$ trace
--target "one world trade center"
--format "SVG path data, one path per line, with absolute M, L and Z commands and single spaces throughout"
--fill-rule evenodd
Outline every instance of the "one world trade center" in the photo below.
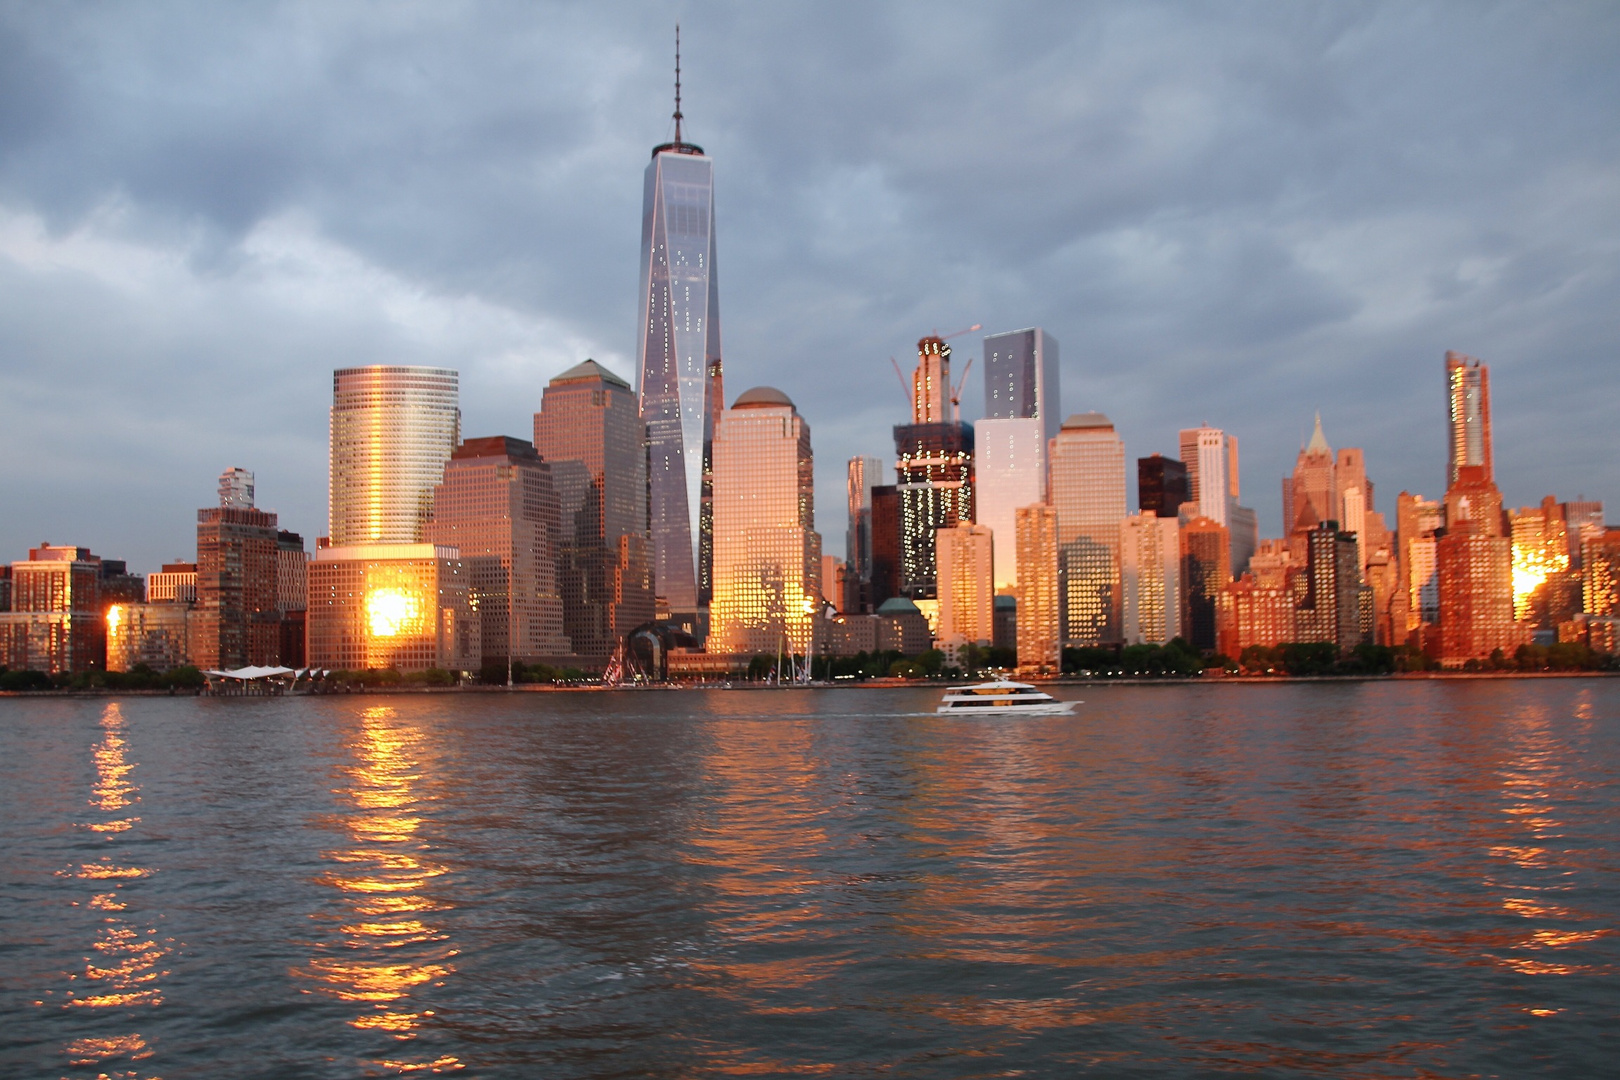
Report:
M 677 39 L 675 141 L 655 147 L 645 173 L 641 257 L 641 324 L 638 362 L 640 408 L 648 439 L 649 518 L 655 592 L 670 617 L 701 638 L 705 633 L 712 561 L 710 501 L 710 447 L 723 402 L 714 227 L 712 161 L 698 146 L 682 141 Z

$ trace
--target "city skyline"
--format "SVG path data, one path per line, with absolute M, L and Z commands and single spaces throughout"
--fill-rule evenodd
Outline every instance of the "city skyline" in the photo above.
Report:
M 1457 7 L 1437 19 L 1369 6 L 1258 26 L 1238 16 L 1152 8 L 962 16 L 913 41 L 917 17 L 904 11 L 722 14 L 685 26 L 687 135 L 713 155 L 728 255 L 726 360 L 734 386 L 779 385 L 817 429 L 820 489 L 839 492 L 849 456 L 887 453 L 886 429 L 905 411 L 886 361 L 930 329 L 1044 327 L 1063 343 L 1063 413 L 1107 412 L 1133 457 L 1176 453 L 1176 431 L 1205 423 L 1239 437 L 1263 534 L 1281 517 L 1278 486 L 1319 408 L 1335 442 L 1364 447 L 1387 515 L 1402 488 L 1435 500 L 1447 487 L 1432 358 L 1452 348 L 1492 366 L 1497 482 L 1510 506 L 1545 496 L 1613 500 L 1620 439 L 1601 419 L 1616 392 L 1615 327 L 1602 315 L 1615 278 L 1614 200 L 1606 181 L 1618 142 L 1601 106 L 1613 96 L 1614 16 L 1487 19 Z M 0 424 L 15 469 L 0 485 L 0 538 L 14 554 L 40 543 L 82 544 L 148 571 L 189 551 L 191 515 L 227 465 L 255 471 L 261 504 L 308 538 L 324 532 L 325 398 L 333 370 L 381 362 L 460 370 L 465 433 L 523 435 L 548 379 L 592 355 L 623 377 L 634 374 L 636 176 L 650 145 L 668 139 L 670 11 L 621 27 L 546 10 L 494 20 L 399 15 L 391 25 L 227 13 L 183 27 L 174 8 L 47 19 L 19 9 L 5 16 L 3 43 L 24 105 L 0 154 L 0 375 L 9 387 Z M 941 90 L 951 125 L 895 78 L 927 41 L 957 48 L 966 78 Z M 307 48 L 310 64 L 284 66 L 288 124 L 260 126 L 256 66 Z M 334 99 L 341 59 L 363 52 L 376 66 L 362 92 Z M 784 37 L 844 83 L 765 63 Z M 545 35 L 605 64 L 532 63 Z M 824 497 L 818 528 L 836 555 L 843 541 L 842 499 Z M 999 57 L 1039 44 L 1019 78 L 992 76 Z M 390 116 L 377 141 L 349 150 L 356 125 Z M 967 379 L 962 418 L 982 416 L 978 377 Z M 225 72 L 193 62 L 217 51 L 244 61 Z M 1028 166 L 1008 189 L 1004 164 Z M 1445 158 L 1424 149 L 1443 131 Z

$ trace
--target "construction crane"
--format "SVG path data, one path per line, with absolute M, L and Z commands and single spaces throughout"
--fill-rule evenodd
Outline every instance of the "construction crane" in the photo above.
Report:
M 954 389 L 948 387 L 954 420 L 959 420 L 959 399 L 961 388 L 965 383 L 967 373 L 971 368 L 973 358 L 971 356 L 961 378 Z M 901 387 L 903 396 L 908 404 L 912 404 L 913 390 L 908 385 L 895 357 L 891 355 L 890 359 Z M 973 325 L 953 332 L 947 335 L 941 335 L 936 332 L 929 336 L 942 343 L 958 336 L 982 329 L 982 323 Z

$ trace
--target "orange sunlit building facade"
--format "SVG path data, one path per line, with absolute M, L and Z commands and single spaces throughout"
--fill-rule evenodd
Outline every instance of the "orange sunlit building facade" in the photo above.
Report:
M 467 672 L 478 668 L 481 650 L 479 621 L 468 603 L 468 575 L 456 548 L 429 544 L 392 544 L 318 548 L 308 570 L 307 652 L 309 666 L 336 670 L 395 669 L 404 672 L 438 669 Z

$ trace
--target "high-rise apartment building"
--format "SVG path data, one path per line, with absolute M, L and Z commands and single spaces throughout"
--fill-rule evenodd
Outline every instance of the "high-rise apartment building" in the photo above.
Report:
M 1124 518 L 1121 530 L 1120 548 L 1122 611 L 1122 641 L 1127 644 L 1163 644 L 1181 635 L 1180 541 L 1178 517 L 1160 517 L 1150 509 Z
M 974 429 L 950 415 L 950 346 L 935 335 L 918 341 L 918 364 L 913 377 L 913 423 L 893 427 L 897 458 L 897 486 L 900 512 L 900 592 L 914 601 L 935 600 L 937 595 L 935 544 L 937 531 L 975 518 L 975 488 Z
M 544 391 L 542 409 L 534 417 L 534 447 L 550 467 L 559 505 L 560 531 L 556 542 L 557 586 L 562 602 L 565 635 L 578 655 L 593 664 L 604 664 L 627 634 L 655 617 L 652 568 L 647 539 L 647 475 L 642 423 L 636 397 L 630 385 L 591 359 L 554 377 Z
M 1189 501 L 1190 493 L 1187 469 L 1183 462 L 1156 453 L 1147 458 L 1138 458 L 1138 507 L 1141 512 L 1151 511 L 1160 519 L 1177 518 L 1182 504 Z
M 874 549 L 872 488 L 884 485 L 886 470 L 881 460 L 874 456 L 861 456 L 849 459 L 847 473 L 848 530 L 846 534 L 845 579 L 845 594 L 839 605 L 841 610 L 850 613 L 871 612 L 876 606 L 872 599 L 872 581 Z
M 712 446 L 717 422 L 724 406 L 712 161 L 700 147 L 682 140 L 678 54 L 674 141 L 656 146 L 644 175 L 638 341 L 639 404 L 648 439 L 649 503 L 652 567 L 656 592 L 675 620 L 701 635 L 712 570 L 713 518 L 705 518 L 705 476 L 712 477 Z
M 1448 487 L 1458 481 L 1461 468 L 1469 466 L 1479 467 L 1484 481 L 1494 482 L 1490 413 L 1488 368 L 1478 360 L 1455 351 L 1447 351 L 1445 358 L 1448 400 Z
M 989 526 L 1000 542 L 995 545 L 995 589 L 1014 588 L 1017 580 L 1017 547 L 1013 541 L 1016 508 L 1046 500 L 1046 454 L 1048 442 L 1058 434 L 1062 417 L 1057 340 L 1038 327 L 988 336 L 983 341 L 985 417 L 975 425 L 976 480 L 976 522 Z
M 425 543 L 458 549 L 467 584 L 469 606 L 478 613 L 482 665 L 495 665 L 510 659 L 531 663 L 560 661 L 573 651 L 564 633 L 562 602 L 557 591 L 555 548 L 559 533 L 559 510 L 550 467 L 527 440 L 498 436 L 464 440 L 445 466 L 443 480 L 434 492 L 433 516 L 425 528 Z
M 145 601 L 149 603 L 194 604 L 197 597 L 197 568 L 194 562 L 163 563 L 161 570 L 147 576 Z
M 1297 640 L 1295 598 L 1291 588 L 1272 579 L 1264 580 L 1251 570 L 1223 588 L 1217 598 L 1217 651 L 1236 661 L 1249 646 L 1269 647 Z
M 305 615 L 308 593 L 307 570 L 309 555 L 301 535 L 287 530 L 277 530 L 277 604 L 281 616 L 280 639 L 280 665 L 299 669 L 305 666 Z
M 1445 532 L 1435 541 L 1439 600 L 1439 630 L 1436 653 L 1443 664 L 1460 664 L 1489 657 L 1496 648 L 1509 655 L 1528 639 L 1528 628 L 1514 619 L 1513 558 L 1511 537 L 1505 535 L 1501 495 L 1483 466 L 1466 464 L 1457 467 L 1457 479 L 1450 486 L 1445 497 Z
M 277 515 L 252 507 L 252 474 L 235 468 L 222 476 L 219 488 L 221 505 L 197 511 L 197 606 L 189 642 L 192 663 L 205 670 L 230 670 L 252 665 L 275 666 L 282 663 Z
M 994 641 L 993 535 L 989 527 L 961 521 L 954 528 L 940 530 L 936 542 L 939 612 L 938 644 L 952 661 L 960 662 L 962 649 L 970 644 L 988 648 Z
M 774 388 L 760 387 L 744 392 L 723 415 L 714 439 L 715 583 L 708 647 L 710 653 L 777 653 L 812 655 L 820 602 L 820 542 L 814 530 L 813 461 L 809 428 L 787 396 Z
M 1019 671 L 1034 674 L 1058 674 L 1061 670 L 1061 655 L 1064 632 L 1062 596 L 1059 568 L 1059 524 L 1057 510 L 1049 504 L 1037 504 L 1017 509 L 1015 516 L 1016 543 L 1019 547 L 1019 569 L 1017 618 L 1017 654 Z
M 329 537 L 331 546 L 417 543 L 431 510 L 431 495 L 460 437 L 458 372 L 446 369 L 403 366 L 372 366 L 336 370 L 330 425 L 330 512 Z
M 105 668 L 106 634 L 100 594 L 101 562 L 87 547 L 42 545 L 30 550 L 28 560 L 11 563 L 11 610 L 0 613 L 0 665 L 13 670 L 35 670 L 50 674 L 76 673 Z
M 1593 649 L 1612 654 L 1620 652 L 1620 529 L 1588 529 L 1583 532 L 1582 561 L 1583 589 L 1583 613 L 1587 642 Z
M 1439 501 L 1426 499 L 1403 491 L 1397 498 L 1395 543 L 1397 554 L 1398 583 L 1397 590 L 1403 597 L 1404 622 L 1395 626 L 1397 644 L 1413 643 L 1422 646 L 1424 639 L 1423 628 L 1437 626 L 1439 619 L 1439 590 L 1436 537 L 1444 524 L 1444 508 Z
M 1058 515 L 1060 572 L 1063 580 L 1065 641 L 1078 645 L 1093 645 L 1120 641 L 1120 527 L 1127 513 L 1125 447 L 1108 417 L 1094 412 L 1067 417 L 1050 446 L 1050 500 Z
M 1571 619 L 1580 606 L 1578 578 L 1571 566 L 1567 525 L 1562 508 L 1554 496 L 1548 495 L 1538 507 L 1526 507 L 1507 512 L 1513 549 L 1514 619 L 1555 633 L 1559 623 Z
M 821 598 L 824 603 L 831 606 L 836 611 L 842 610 L 844 603 L 844 594 L 846 574 L 846 564 L 843 560 L 831 555 L 823 554 L 821 560 Z

